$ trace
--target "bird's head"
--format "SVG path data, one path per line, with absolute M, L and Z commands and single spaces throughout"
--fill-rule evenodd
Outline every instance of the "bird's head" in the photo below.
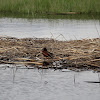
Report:
M 47 49 L 45 48 L 43 48 L 42 51 L 47 51 Z
M 42 51 L 47 51 L 47 48 L 43 48 Z

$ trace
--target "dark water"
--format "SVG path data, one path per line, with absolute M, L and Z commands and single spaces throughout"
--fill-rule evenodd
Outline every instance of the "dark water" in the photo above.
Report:
M 0 100 L 68 100 L 100 100 L 100 84 L 94 83 L 96 84 L 91 83 L 87 83 L 84 81 L 99 81 L 99 75 L 98 73 L 94 73 L 91 71 L 75 72 L 68 70 L 56 70 L 56 71 L 49 69 L 38 70 L 36 69 L 17 69 L 17 72 L 15 68 L 12 69 L 8 68 L 6 69 L 0 68 Z M 5 65 L 0 65 L 0 67 L 4 66 Z
M 77 15 L 75 18 L 75 20 L 72 16 L 69 18 L 63 17 L 65 18 L 60 17 L 60 16 L 56 18 L 48 17 L 43 17 L 43 16 L 39 18 L 38 17 L 34 18 L 27 18 L 5 17 L 4 16 L 0 18 L 0 36 L 7 36 L 21 38 L 31 37 L 31 38 L 35 37 L 40 38 L 51 38 L 51 37 L 56 39 L 65 40 L 70 40 L 83 39 L 94 38 L 98 38 L 100 35 L 100 21 L 97 17 L 93 17 L 98 19 L 92 19 L 88 17 L 85 18 L 87 19 L 80 18 L 78 15 L 79 19 L 76 19 Z

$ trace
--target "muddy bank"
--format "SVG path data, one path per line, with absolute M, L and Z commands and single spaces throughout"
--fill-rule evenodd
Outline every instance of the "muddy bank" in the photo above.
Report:
M 0 63 L 12 63 L 18 64 L 19 61 L 19 64 L 31 64 L 38 67 L 41 65 L 44 68 L 67 68 L 71 69 L 75 68 L 84 69 L 92 69 L 96 71 L 100 71 L 100 40 L 99 38 L 93 39 L 89 39 L 66 41 L 59 41 L 52 39 L 48 39 L 30 38 L 26 38 L 20 39 L 9 37 L 0 37 Z M 45 47 L 51 52 L 54 54 L 54 58 L 53 59 L 49 59 L 45 58 L 44 57 L 41 52 L 42 48 L 43 48 Z M 54 64 L 55 63 L 57 64 Z M 43 66 L 44 65 L 46 66 Z

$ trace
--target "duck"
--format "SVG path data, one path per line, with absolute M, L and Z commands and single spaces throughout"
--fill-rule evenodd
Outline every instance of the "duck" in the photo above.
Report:
M 49 58 L 53 58 L 53 53 L 49 52 L 45 46 L 42 50 L 42 53 L 44 57 Z

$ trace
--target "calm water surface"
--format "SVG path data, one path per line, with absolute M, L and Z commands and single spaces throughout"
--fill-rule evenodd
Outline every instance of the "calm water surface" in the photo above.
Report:
M 20 38 L 32 37 L 43 38 L 48 38 L 46 37 L 50 38 L 52 37 L 54 38 L 59 37 L 56 39 L 64 40 L 63 35 L 66 39 L 67 40 L 71 40 L 75 39 L 73 40 L 80 39 L 95 38 L 99 37 L 100 29 L 100 21 L 98 20 L 85 20 L 65 19 L 36 19 L 37 18 L 33 19 L 19 18 L 0 18 L 0 36 L 8 36 Z M 62 34 L 63 36 L 59 35 Z
M 64 72 L 60 70 L 56 70 L 56 71 L 48 69 L 49 70 L 44 70 L 30 69 L 32 70 L 26 69 L 17 69 L 5 68 L 7 69 L 1 68 L 2 67 L 6 65 L 0 65 L 0 95 L 0 100 L 100 100 L 100 84 L 87 83 L 84 81 L 99 81 L 99 75 L 98 73 L 94 73 L 91 71 L 76 72 L 65 70 Z M 62 19 L 45 19 L 47 18 L 42 19 L 42 18 L 37 19 L 15 18 L 11 18 L 4 17 L 0 18 L 0 36 L 9 36 L 13 37 L 22 38 L 31 37 L 44 38 L 48 37 L 49 38 L 53 37 L 54 38 L 59 37 L 56 39 L 65 40 L 73 40 L 80 39 L 95 38 L 99 37 L 100 29 L 100 22 L 98 19 L 94 20 L 90 20 Z
M 35 69 L 19 69 L 16 71 L 13 69 L 8 68 L 6 69 L 0 68 L 0 100 L 100 100 L 100 84 L 96 83 L 87 83 L 84 81 L 99 81 L 98 73 L 94 73 L 91 71 L 75 72 L 67 70 L 56 70 L 56 71 L 48 69 L 39 70 Z M 0 65 L 0 67 L 4 66 L 5 65 Z

